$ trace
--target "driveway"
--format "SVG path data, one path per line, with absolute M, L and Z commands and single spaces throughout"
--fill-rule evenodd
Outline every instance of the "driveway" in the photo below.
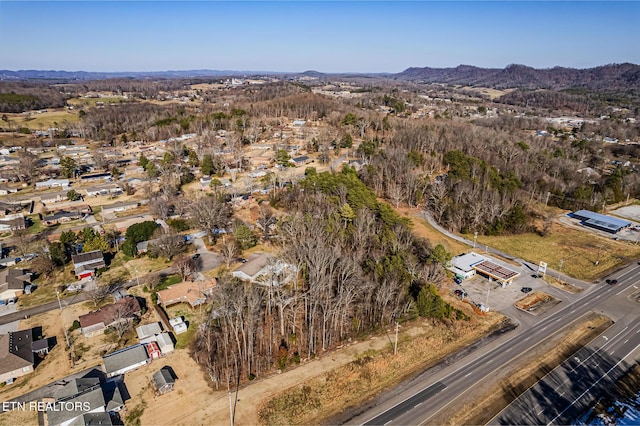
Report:
M 221 255 L 209 251 L 204 242 L 202 238 L 193 238 L 192 243 L 196 248 L 196 253 L 200 256 L 197 260 L 198 264 L 198 272 L 205 272 L 214 269 L 218 267 L 223 263 L 223 259 Z

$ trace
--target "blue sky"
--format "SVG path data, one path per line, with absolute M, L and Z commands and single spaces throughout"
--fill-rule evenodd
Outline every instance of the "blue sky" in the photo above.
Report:
M 542 68 L 565 66 L 580 68 L 623 62 L 640 63 L 640 2 L 602 2 L 434 1 L 318 2 L 296 1 L 262 2 L 180 1 L 96 1 L 44 2 L 0 0 L 0 69 L 40 69 L 100 71 L 147 71 L 204 69 L 299 72 L 312 69 L 324 72 L 399 72 L 411 66 L 452 67 L 462 64 L 500 68 L 516 63 Z

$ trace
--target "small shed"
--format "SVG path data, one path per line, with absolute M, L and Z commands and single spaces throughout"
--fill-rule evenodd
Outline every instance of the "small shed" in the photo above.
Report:
M 157 394 L 164 394 L 173 391 L 175 383 L 176 378 L 173 373 L 171 367 L 165 366 L 153 375 L 153 379 Z
M 174 350 L 174 345 L 169 333 L 164 332 L 156 336 L 156 341 L 159 348 L 162 353 L 162 355 L 166 355 Z
M 186 324 L 184 322 L 180 322 L 180 323 L 173 325 L 173 329 L 175 333 L 176 334 L 180 334 L 186 332 L 188 328 Z

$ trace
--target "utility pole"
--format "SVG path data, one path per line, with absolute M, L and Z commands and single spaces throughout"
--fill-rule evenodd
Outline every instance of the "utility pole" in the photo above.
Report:
M 485 305 L 488 309 L 489 305 L 488 304 L 490 292 L 491 283 L 492 281 L 490 277 L 488 283 L 488 288 L 486 301 Z
M 560 277 L 564 261 L 562 258 L 559 262 L 559 268 L 558 277 L 558 281 L 561 281 Z
M 72 367 L 74 367 L 74 360 L 73 351 L 71 348 L 71 346 L 67 330 L 65 326 L 64 321 L 62 315 L 62 310 L 63 310 L 61 302 L 59 295 L 59 291 L 56 287 L 56 295 L 59 306 L 61 313 L 62 329 L 66 340 L 67 346 L 70 351 L 71 355 L 71 359 Z
M 399 323 L 396 320 L 395 337 L 394 354 L 395 355 L 397 354 L 398 338 Z
M 478 234 L 477 230 L 475 233 L 474 231 L 474 242 L 473 247 L 475 250 L 477 238 Z

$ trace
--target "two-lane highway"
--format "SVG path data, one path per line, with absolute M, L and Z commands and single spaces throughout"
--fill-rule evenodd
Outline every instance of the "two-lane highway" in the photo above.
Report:
M 462 405 L 465 401 L 461 397 L 479 383 L 489 376 L 496 377 L 500 375 L 500 370 L 520 355 L 532 349 L 538 344 L 588 312 L 593 311 L 606 313 L 615 320 L 623 318 L 637 320 L 639 314 L 637 304 L 629 303 L 627 296 L 640 280 L 640 267 L 627 268 L 618 276 L 612 278 L 618 279 L 619 285 L 599 285 L 572 303 L 557 308 L 528 329 L 515 330 L 508 338 L 486 346 L 468 355 L 455 364 L 436 372 L 428 379 L 397 396 L 373 408 L 349 422 L 355 424 L 416 424 L 427 423 L 453 404 Z M 640 341 L 640 334 L 634 334 L 621 350 L 632 350 Z M 525 421 L 512 421 L 512 423 L 528 423 Z

